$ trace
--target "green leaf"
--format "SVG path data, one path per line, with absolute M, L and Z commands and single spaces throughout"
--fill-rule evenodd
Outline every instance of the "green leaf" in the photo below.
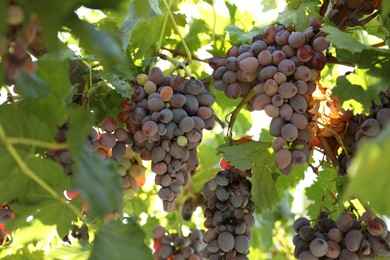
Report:
M 44 122 L 40 121 L 39 119 L 32 115 L 30 115 L 26 112 L 11 105 L 2 105 L 0 108 L 0 122 L 7 137 L 32 139 L 41 141 L 52 142 L 53 138 L 48 131 Z M 27 146 L 27 145 L 23 147 L 32 147 L 31 145 Z
M 311 205 L 307 208 L 309 217 L 312 219 L 316 219 L 320 211 L 325 206 L 331 211 L 338 211 L 338 206 L 334 197 L 332 197 L 331 193 L 336 194 L 336 176 L 337 172 L 336 168 L 331 166 L 332 165 L 324 164 L 322 165 L 323 169 L 318 173 L 318 176 L 313 184 L 305 190 L 307 198 L 312 201 Z
M 266 27 L 254 27 L 248 32 L 246 32 L 242 29 L 235 25 L 228 25 L 226 29 L 229 35 L 229 39 L 232 45 L 236 45 L 247 44 L 251 42 L 253 37 L 257 35 L 262 33 Z
M 67 47 L 60 50 L 51 52 L 39 58 L 37 62 L 39 70 L 38 71 L 38 76 L 50 86 L 50 91 L 46 97 L 37 99 L 27 98 L 20 103 L 19 108 L 22 108 L 28 114 L 38 118 L 41 122 L 45 124 L 48 131 L 49 136 L 54 137 L 57 131 L 57 127 L 63 124 L 67 116 L 66 111 L 65 98 L 71 91 L 68 73 L 68 60 L 72 53 Z
M 50 86 L 38 76 L 35 74 L 29 74 L 22 72 L 22 74 L 17 78 L 15 83 L 20 94 L 27 97 L 36 98 L 43 97 L 47 97 L 47 96 L 51 90 Z
M 91 114 L 86 111 L 80 107 L 73 107 L 69 114 L 69 130 L 67 134 L 67 141 L 70 147 L 70 150 L 73 156 L 77 157 L 84 144 L 86 143 L 88 134 L 92 131 L 92 119 Z
M 133 89 L 130 84 L 129 82 L 128 82 L 118 75 L 114 73 L 110 73 L 108 80 L 119 94 L 124 98 L 130 98 L 133 93 Z
M 277 1 L 275 0 L 263 0 L 261 3 L 262 7 L 263 5 L 263 10 L 261 11 L 265 11 L 264 12 L 272 10 L 277 8 Z
M 78 240 L 74 240 L 76 241 L 72 241 L 72 245 L 64 244 L 63 244 L 59 247 L 58 247 L 53 250 L 52 249 L 48 255 L 47 255 L 50 259 L 63 260 L 73 259 L 84 260 L 88 259 L 90 255 L 91 245 L 85 242 Z
M 388 32 L 390 29 L 390 2 L 388 1 L 383 1 L 381 5 L 381 15 L 383 22 L 383 23 L 387 29 Z
M 326 26 L 321 30 L 328 33 L 327 39 L 335 46 L 338 59 L 343 62 L 347 62 L 355 65 L 355 70 L 344 76 L 340 76 L 337 80 L 337 84 L 332 91 L 332 95 L 338 97 L 344 109 L 353 109 L 355 113 L 368 113 L 373 100 L 379 103 L 378 92 L 387 90 L 390 79 L 390 74 L 382 71 L 390 71 L 390 51 L 383 49 L 375 48 L 363 44 L 357 41 L 349 35 L 334 27 Z
M 144 243 L 145 236 L 142 230 L 132 218 L 124 218 L 122 221 L 118 220 L 112 221 L 104 226 L 96 233 L 92 251 L 89 259 L 93 260 L 104 259 L 129 259 L 127 258 L 135 259 L 152 260 L 153 258 L 150 250 Z
M 71 179 L 72 189 L 79 192 L 81 196 L 87 204 L 89 208 L 88 211 L 93 217 L 103 217 L 107 212 L 118 211 L 122 208 L 122 185 L 120 177 L 115 171 L 113 162 L 110 160 L 105 160 L 92 153 L 85 145 L 76 159 L 76 162 L 72 168 L 73 172 Z
M 202 44 L 200 34 L 204 33 L 203 34 L 207 35 L 208 34 L 210 30 L 208 24 L 204 21 L 206 20 L 198 19 L 194 19 L 190 22 L 189 26 L 189 30 L 187 34 L 185 35 L 184 40 L 186 43 L 190 51 L 193 53 L 197 50 L 202 47 Z M 177 47 L 179 49 L 184 52 L 185 52 L 182 42 L 180 42 Z
M 40 198 L 42 194 L 47 195 L 48 193 L 32 179 L 24 173 L 22 171 L 8 152 L 4 150 L 0 159 L 0 167 L 7 167 L 7 171 L 1 171 L 0 176 L 1 180 L 0 184 L 0 188 L 2 191 L 1 197 L 3 201 L 8 202 L 15 200 L 26 201 L 34 201 L 34 199 Z M 69 180 L 60 165 L 50 159 L 41 159 L 34 155 L 23 152 L 19 152 L 19 154 L 23 159 L 26 165 L 31 171 L 59 194 L 62 194 L 65 189 L 69 186 Z M 8 187 L 14 187 L 11 189 Z
M 18 202 L 12 203 L 12 209 L 16 214 L 17 217 L 7 222 L 7 228 L 14 229 L 23 226 L 28 225 L 26 219 L 31 216 L 35 219 L 39 219 L 43 224 L 48 225 L 52 225 L 56 226 L 57 232 L 60 237 L 62 237 L 69 233 L 71 228 L 71 224 L 76 218 L 75 214 L 71 210 L 68 205 L 60 202 L 56 199 L 47 194 L 43 194 L 42 196 L 39 196 L 39 200 L 24 202 Z
M 95 55 L 102 63 L 105 69 L 109 71 L 117 64 L 124 60 L 125 55 L 121 50 L 117 43 L 112 36 L 105 32 L 97 29 L 92 25 L 86 22 L 77 19 L 77 15 L 73 15 L 75 16 L 68 22 L 68 26 L 72 29 L 72 31 L 80 40 L 80 44 L 86 51 Z
M 162 13 L 158 6 L 158 1 L 154 0 L 147 0 L 149 1 L 141 0 L 136 0 L 130 4 L 128 9 L 128 13 L 119 31 L 121 35 L 122 43 L 122 47 L 124 51 L 129 44 L 132 34 L 137 25 L 141 22 L 148 21 L 146 20 L 152 19 L 158 15 L 162 15 Z
M 386 198 L 390 194 L 390 190 L 387 184 L 389 183 L 390 179 L 389 171 L 390 167 L 390 160 L 387 158 L 390 153 L 390 128 L 388 124 L 387 126 L 379 135 L 372 139 L 367 140 L 359 149 L 351 164 L 348 169 L 348 176 L 350 177 L 350 181 L 346 188 L 345 194 L 345 198 L 356 196 L 364 202 L 369 202 L 371 207 L 379 214 L 383 214 L 390 215 L 390 206 L 385 199 L 378 199 L 381 198 Z
M 238 145 L 231 146 L 227 145 L 223 145 L 217 148 L 217 151 L 224 152 L 226 160 L 229 160 L 233 166 L 242 170 L 252 169 L 252 193 L 253 199 L 258 207 L 262 210 L 268 210 L 274 207 L 278 199 L 278 195 L 274 179 L 272 177 L 272 173 L 275 168 L 272 150 L 271 143 L 258 141 L 260 142 L 252 141 L 254 142 L 249 142 Z
M 302 32 L 308 27 L 308 23 L 311 16 L 319 16 L 317 6 L 319 1 L 315 0 L 293 0 L 288 2 L 287 0 L 288 4 L 285 10 L 279 14 L 278 22 L 286 26 L 295 25 L 296 30 Z

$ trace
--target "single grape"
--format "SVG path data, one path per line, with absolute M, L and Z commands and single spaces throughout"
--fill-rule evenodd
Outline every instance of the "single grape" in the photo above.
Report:
M 126 147 L 125 143 L 121 142 L 116 142 L 116 143 L 112 149 L 112 158 L 116 160 L 117 161 L 121 160 L 125 155 L 126 151 Z
M 247 254 L 249 253 L 250 241 L 245 235 L 238 235 L 235 239 L 235 243 L 234 248 L 237 252 L 243 254 Z
M 302 80 L 306 82 L 308 82 L 312 77 L 312 73 L 310 69 L 308 67 L 304 66 L 298 66 L 293 74 L 295 79 L 298 80 Z
M 158 128 L 158 126 L 156 122 L 152 121 L 148 121 L 142 124 L 142 130 L 146 136 L 150 137 L 151 136 L 155 136 L 153 135 L 157 134 Z
M 336 259 L 340 254 L 341 253 L 341 249 L 338 243 L 334 241 L 331 240 L 327 242 L 328 249 L 326 253 L 326 257 L 328 257 L 332 259 Z
M 328 250 L 328 245 L 326 241 L 324 239 L 320 238 L 316 238 L 310 242 L 310 250 L 313 255 L 317 257 L 321 257 L 325 256 Z
M 287 78 L 285 74 L 281 72 L 276 72 L 278 73 L 275 73 L 273 78 L 278 85 L 279 83 L 279 85 L 287 81 Z
M 272 56 L 271 52 L 270 52 L 267 50 L 262 50 L 258 55 L 258 63 L 263 66 L 266 66 L 271 65 L 272 61 Z
M 235 242 L 235 240 L 232 234 L 226 231 L 219 234 L 218 239 L 218 245 L 221 250 L 225 252 L 229 252 L 230 251 L 234 248 Z
M 162 110 L 165 106 L 165 104 L 163 100 L 159 97 L 154 97 L 156 98 L 150 98 L 147 102 L 147 106 L 150 111 L 154 112 Z
M 271 66 L 264 67 L 264 68 L 260 70 L 259 68 L 258 73 L 257 75 L 258 79 L 262 81 L 266 81 L 267 79 L 271 79 L 273 78 L 275 73 L 278 72 L 278 69 L 274 66 L 271 65 Z
M 194 95 L 187 94 L 185 95 L 186 101 L 183 107 L 189 115 L 193 115 L 196 114 L 197 111 L 199 106 L 199 103 L 197 99 Z
M 268 79 L 264 84 L 264 92 L 268 95 L 272 97 L 272 96 L 278 92 L 278 83 L 276 83 L 276 81 L 272 79 Z
M 278 89 L 278 93 L 284 98 L 291 98 L 295 96 L 297 92 L 297 88 L 294 84 L 289 82 L 284 82 L 286 83 L 281 84 Z
M 275 156 L 275 162 L 276 166 L 280 169 L 284 169 L 285 168 L 291 163 L 292 157 L 291 152 L 287 150 L 283 149 L 279 151 L 278 151 Z
M 283 104 L 280 108 L 280 115 L 283 120 L 288 121 L 290 120 L 293 113 L 293 109 L 292 109 L 291 105 L 286 103 L 287 104 Z
M 324 38 L 326 37 L 321 36 L 314 39 L 313 43 L 313 47 L 316 51 L 320 52 L 324 51 L 329 48 L 329 42 Z
M 276 137 L 281 135 L 281 129 L 285 123 L 285 121 L 280 117 L 276 117 L 271 120 L 270 127 L 270 133 L 271 135 Z
M 272 53 L 272 64 L 276 66 L 283 60 L 286 59 L 286 56 L 284 52 L 280 50 L 277 50 Z
M 116 143 L 116 140 L 114 135 L 110 133 L 103 133 L 100 137 L 99 142 L 101 146 L 107 149 L 109 149 L 113 148 Z
M 149 80 L 150 81 L 147 81 L 144 85 L 144 90 L 146 94 L 150 94 L 156 92 L 157 88 L 156 84 L 154 82 Z
M 319 52 L 314 52 L 311 62 L 312 65 L 315 70 L 320 71 L 324 68 L 327 62 L 327 58 L 326 57 L 323 53 Z
M 256 56 L 260 54 L 262 51 L 267 49 L 267 45 L 264 41 L 260 40 L 256 40 L 258 41 L 253 42 L 251 46 L 251 50 L 253 54 L 254 55 Z
M 248 57 L 239 62 L 239 66 L 242 71 L 249 73 L 254 72 L 259 68 L 259 64 L 258 59 L 257 59 L 254 57 Z
M 273 95 L 273 96 L 271 100 L 272 104 L 279 107 L 283 105 L 284 103 L 284 99 L 280 94 L 277 94 Z
M 281 128 L 281 135 L 287 142 L 291 142 L 295 140 L 297 138 L 298 134 L 298 130 L 296 126 L 292 124 L 288 123 Z
M 294 62 L 288 59 L 284 59 L 286 60 L 283 60 L 279 63 L 277 68 L 279 72 L 281 72 L 287 76 L 289 76 L 293 74 L 296 68 L 296 66 Z
M 269 45 L 273 43 L 274 43 L 276 35 L 276 29 L 273 25 L 269 26 L 264 30 L 262 37 L 263 35 L 263 41 Z
M 104 131 L 109 132 L 113 132 L 116 128 L 117 130 L 117 127 L 116 120 L 110 117 L 106 118 L 101 122 L 101 125 Z
M 208 91 L 204 91 L 202 92 L 196 96 L 197 100 L 198 100 L 199 106 L 204 106 L 208 107 L 212 105 L 215 101 L 215 96 L 209 92 Z
M 160 98 L 164 101 L 168 101 L 172 98 L 173 94 L 173 89 L 169 86 L 165 86 L 161 88 L 160 93 Z
M 356 252 L 360 247 L 361 243 L 363 239 L 363 236 L 360 230 L 352 229 L 354 230 L 351 230 L 345 235 L 344 242 L 347 249 L 352 252 Z
M 157 67 L 152 67 L 148 74 L 149 79 L 155 83 L 156 85 L 161 83 L 162 82 L 164 78 L 164 74 L 162 70 L 161 69 Z
M 379 121 L 380 125 L 382 128 L 386 126 L 386 125 L 390 120 L 390 108 L 382 108 L 377 112 L 376 117 L 376 119 Z
M 203 119 L 207 119 L 213 116 L 213 110 L 209 107 L 199 107 L 197 113 L 198 116 Z
M 275 36 L 275 42 L 280 45 L 282 46 L 288 43 L 288 39 L 290 35 L 290 32 L 286 30 L 282 30 L 278 32 L 277 32 Z
M 282 48 L 282 50 L 286 55 L 286 57 L 290 58 L 296 55 L 296 50 L 292 47 L 291 46 L 286 44 L 286 46 L 285 44 Z
M 295 150 L 291 152 L 292 156 L 292 163 L 297 164 L 295 165 L 300 165 L 304 164 L 307 160 L 306 156 L 304 152 L 300 150 Z
M 279 107 L 276 106 L 272 104 L 269 104 L 265 106 L 264 109 L 265 112 L 269 117 L 274 118 L 278 117 L 280 112 L 279 109 L 280 111 Z
M 299 129 L 302 130 L 306 129 L 308 125 L 308 121 L 307 117 L 303 114 L 295 113 L 293 113 L 289 121 Z
M 225 72 L 222 77 L 222 80 L 226 83 L 230 84 L 236 82 L 237 78 L 237 73 L 235 71 L 231 71 L 229 70 Z
M 298 60 L 299 58 L 302 62 L 306 62 L 309 61 L 312 57 L 314 52 L 313 51 L 312 47 L 308 45 L 303 45 L 297 50 L 297 54 Z
M 297 218 L 293 223 L 293 227 L 292 225 L 293 230 L 297 233 L 299 233 L 299 230 L 304 226 L 310 226 L 310 221 L 306 218 L 304 217 L 301 217 Z
M 353 224 L 353 220 L 351 216 L 346 212 L 342 212 L 338 217 L 336 221 L 337 228 L 341 230 L 343 232 L 347 232 L 352 228 Z
M 364 135 L 372 137 L 378 135 L 380 131 L 380 125 L 379 121 L 373 118 L 368 118 L 370 119 L 365 120 L 361 126 L 362 131 Z
M 294 32 L 289 36 L 288 41 L 289 45 L 294 48 L 297 49 L 300 47 L 305 44 L 306 39 L 303 33 L 299 32 Z
M 256 110 L 263 110 L 266 105 L 271 103 L 271 97 L 269 95 L 265 94 L 260 94 L 254 99 L 253 104 L 253 109 Z
M 240 97 L 242 93 L 241 90 L 241 86 L 237 83 L 234 83 L 230 84 L 226 87 L 225 92 L 226 96 L 232 99 L 236 99 Z

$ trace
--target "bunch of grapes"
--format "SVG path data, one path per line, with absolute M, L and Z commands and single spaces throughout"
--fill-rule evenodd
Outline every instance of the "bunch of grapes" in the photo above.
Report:
M 347 131 L 347 133 L 344 139 L 344 152 L 339 155 L 340 167 L 340 174 L 344 176 L 347 172 L 347 169 L 351 162 L 352 157 L 358 150 L 362 143 L 376 136 L 389 124 L 390 120 L 390 88 L 385 92 L 381 92 L 379 96 L 381 100 L 381 104 L 379 105 L 374 104 L 371 108 L 371 113 L 368 115 L 357 114 L 351 119 Z
M 92 129 L 86 141 L 86 143 L 90 149 L 103 159 L 113 159 L 116 163 L 117 168 L 116 171 L 121 177 L 125 197 L 131 199 L 134 197 L 138 187 L 143 185 L 145 181 L 145 169 L 142 165 L 142 161 L 139 155 L 133 152 L 131 148 L 132 141 L 131 137 L 126 130 L 117 126 L 117 122 L 112 118 L 105 118 L 100 124 L 100 126 L 103 131 L 100 134 L 96 129 Z M 69 150 L 66 149 L 62 150 L 52 150 L 47 152 L 48 155 L 52 157 L 63 166 L 65 173 L 68 175 L 72 174 L 72 168 L 73 160 Z M 66 134 L 70 126 L 66 123 L 60 127 L 57 132 L 56 139 L 57 144 L 66 142 Z
M 0 53 L 4 69 L 4 79 L 7 84 L 12 85 L 16 79 L 20 76 L 22 72 L 27 73 L 36 73 L 37 67 L 28 52 L 28 46 L 35 38 L 40 28 L 38 21 L 33 19 L 29 21 L 25 22 L 26 18 L 22 6 L 13 1 L 9 1 L 6 20 L 8 25 L 5 29 L 5 35 L 0 35 Z
M 234 168 L 226 170 L 220 170 L 213 179 L 209 180 L 205 185 L 203 189 L 203 196 L 207 199 L 206 203 L 207 207 L 204 213 L 206 219 L 204 225 L 208 229 L 204 236 L 204 241 L 207 245 L 203 253 L 203 257 L 207 259 L 236 260 L 243 260 L 248 258 L 250 244 L 251 232 L 250 228 L 256 223 L 253 214 L 255 209 L 255 205 L 251 196 L 251 183 L 245 176 L 249 175 Z
M 334 1 L 331 1 L 331 9 L 328 16 L 333 23 L 337 26 L 342 29 L 348 27 L 353 27 L 359 25 L 364 25 L 365 23 L 364 17 L 371 14 L 380 7 L 382 0 L 338 0 Z M 328 8 L 329 4 L 329 0 L 323 2 L 322 8 L 323 12 L 319 12 L 324 15 Z
M 131 99 L 123 100 L 121 106 L 122 110 L 118 115 L 119 121 L 126 124 L 131 137 L 134 141 L 132 147 L 133 151 L 140 153 L 142 160 L 152 160 L 152 171 L 156 174 L 155 183 L 161 186 L 158 194 L 163 201 L 164 211 L 175 211 L 175 200 L 181 193 L 182 188 L 188 181 L 190 172 L 196 169 L 199 163 L 197 153 L 197 147 L 202 140 L 202 129 L 211 130 L 215 123 L 211 106 L 215 102 L 215 97 L 207 91 L 200 80 L 192 78 L 187 80 L 177 75 L 164 76 L 163 72 L 157 66 L 150 70 L 149 75 L 141 74 L 137 76 L 137 83 L 134 87 L 134 94 Z
M 152 230 L 154 241 L 154 248 L 155 252 L 154 254 L 155 260 L 175 259 L 176 260 L 202 260 L 201 254 L 204 249 L 204 245 L 203 241 L 204 231 L 196 229 L 192 230 L 190 234 L 186 237 L 181 236 L 177 233 L 171 234 L 162 226 L 157 226 Z
M 214 57 L 209 63 L 214 69 L 213 75 L 216 90 L 223 90 L 229 98 L 238 98 L 244 96 L 252 89 L 255 95 L 249 102 L 248 107 L 252 110 L 264 110 L 268 116 L 272 117 L 270 132 L 276 138 L 273 143 L 273 148 L 276 153 L 275 162 L 282 173 L 289 174 L 292 169 L 292 164 L 302 164 L 308 161 L 310 156 L 309 148 L 313 135 L 309 129 L 308 97 L 316 88 L 315 82 L 326 63 L 326 58 L 323 52 L 330 46 L 324 36 L 319 33 L 320 23 L 318 19 L 313 17 L 310 22 L 310 26 L 302 32 L 293 32 L 281 25 L 267 27 L 262 35 L 254 37 L 252 45 L 233 46 L 227 53 L 225 57 Z
M 298 259 L 304 260 L 309 259 L 346 259 L 350 260 L 367 259 L 375 259 L 375 256 L 390 257 L 390 234 L 384 221 L 367 210 L 358 221 L 351 212 L 342 212 L 335 221 L 328 217 L 327 212 L 322 212 L 313 227 L 310 225 L 310 221 L 305 217 L 301 217 L 295 220 L 293 224 L 293 230 L 297 233 L 294 237 L 293 242 L 295 246 L 294 256 Z
M 14 213 L 10 208 L 8 205 L 5 205 L 0 207 L 0 246 L 4 244 L 10 240 L 11 239 L 7 236 L 12 232 L 5 231 L 6 225 L 7 220 L 8 220 L 15 217 Z

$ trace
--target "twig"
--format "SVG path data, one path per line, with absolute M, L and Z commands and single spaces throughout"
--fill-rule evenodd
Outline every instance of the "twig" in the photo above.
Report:
M 253 87 L 241 101 L 233 111 L 226 116 L 226 120 L 228 123 L 227 137 L 232 141 L 232 130 L 236 119 L 238 115 L 242 108 L 246 105 L 248 101 L 252 99 L 252 98 L 255 94 Z M 230 116 L 229 121 L 227 118 Z
M 164 54 L 158 54 L 158 56 L 162 59 L 167 60 L 172 63 L 175 67 L 175 70 L 179 68 L 180 67 L 182 67 L 186 73 L 189 78 L 193 78 L 192 74 L 189 72 L 187 68 L 185 63 L 177 60 Z
M 7 139 L 5 139 L 4 138 L 3 143 L 8 144 L 13 144 L 15 145 L 20 144 L 27 145 L 36 146 L 52 150 L 63 150 L 68 148 L 69 147 L 67 143 L 51 143 L 38 140 L 31 139 L 25 138 L 19 138 L 7 137 Z
M 187 57 L 187 54 L 182 52 L 178 50 L 171 49 L 166 47 L 160 47 L 160 49 L 165 50 L 170 52 L 174 55 L 178 56 Z M 207 61 L 203 60 L 198 57 L 194 55 L 192 55 L 192 59 L 195 60 L 206 63 L 208 63 Z
M 188 61 L 190 63 L 192 61 L 191 57 L 191 53 L 184 39 L 181 34 L 177 24 L 174 17 L 166 0 L 163 0 L 163 2 L 172 21 L 174 27 L 178 35 L 183 43 L 184 48 L 186 52 Z
M 225 128 L 225 124 L 215 113 L 214 116 L 213 115 L 215 121 L 223 128 Z

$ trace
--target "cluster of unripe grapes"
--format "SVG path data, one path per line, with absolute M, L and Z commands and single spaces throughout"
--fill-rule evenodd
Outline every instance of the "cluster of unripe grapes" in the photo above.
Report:
M 12 85 L 22 72 L 27 73 L 35 73 L 37 69 L 36 65 L 28 52 L 28 46 L 34 39 L 40 28 L 38 21 L 34 20 L 26 21 L 26 16 L 21 5 L 12 2 L 9 3 L 6 17 L 7 25 L 5 29 L 5 35 L 0 35 L 0 53 L 4 69 L 4 80 L 8 85 Z
M 204 259 L 217 260 L 243 260 L 248 259 L 250 244 L 251 232 L 250 228 L 256 223 L 253 214 L 255 210 L 255 205 L 251 196 L 251 182 L 245 177 L 249 174 L 230 167 L 228 169 L 218 171 L 214 178 L 205 183 L 203 190 L 203 195 L 206 199 L 206 209 L 204 212 L 205 221 L 204 226 L 208 229 L 204 236 L 204 241 L 207 245 L 203 253 Z
M 375 259 L 375 256 L 390 257 L 390 234 L 384 221 L 367 210 L 358 221 L 351 212 L 342 212 L 335 221 L 329 218 L 327 212 L 322 212 L 312 227 L 310 224 L 310 220 L 304 217 L 297 218 L 293 224 L 293 229 L 297 234 L 293 237 L 293 242 L 295 246 L 294 256 L 298 259 L 303 260 L 330 259 L 350 260 L 369 259 Z
M 360 23 L 364 16 L 372 14 L 375 10 L 379 9 L 382 0 L 337 0 L 335 1 L 331 1 L 331 10 L 328 15 L 331 21 L 342 28 L 347 27 L 352 27 L 360 25 L 365 25 Z M 327 6 L 330 1 L 325 1 Z
M 224 91 L 227 96 L 234 99 L 244 96 L 252 89 L 255 95 L 248 103 L 249 110 L 264 110 L 267 115 L 271 117 L 270 134 L 276 137 L 273 143 L 273 148 L 276 153 L 275 162 L 278 168 L 285 174 L 290 174 L 293 164 L 302 164 L 308 161 L 310 156 L 309 145 L 312 139 L 312 135 L 308 128 L 309 121 L 308 108 L 308 97 L 316 88 L 315 82 L 326 63 L 326 58 L 323 52 L 329 47 L 329 43 L 320 32 L 320 21 L 314 17 L 310 20 L 310 26 L 302 32 L 293 32 L 281 25 L 267 27 L 262 35 L 255 36 L 251 45 L 244 44 L 239 47 L 235 46 L 228 50 L 226 57 L 214 57 L 209 64 L 214 68 L 213 79 L 216 81 L 214 85 L 216 89 Z
M 157 226 L 152 231 L 154 242 L 153 247 L 155 251 L 154 254 L 154 260 L 164 260 L 168 259 L 175 260 L 199 260 L 203 259 L 201 256 L 205 246 L 203 242 L 204 231 L 197 229 L 192 230 L 188 236 L 184 237 L 176 233 L 170 234 L 165 228 L 161 226 Z
M 197 168 L 199 162 L 197 152 L 197 147 L 202 140 L 202 129 L 211 130 L 215 124 L 214 117 L 214 112 L 211 107 L 215 100 L 214 96 L 206 90 L 202 82 L 195 78 L 186 79 L 178 75 L 166 75 L 157 67 L 152 67 L 148 74 L 141 74 L 137 76 L 132 98 L 123 100 L 118 118 L 121 123 L 125 123 L 131 137 L 134 141 L 132 147 L 133 151 L 140 153 L 142 160 L 152 160 L 152 171 L 156 174 L 155 183 L 161 186 L 158 195 L 163 201 L 164 210 L 169 212 L 176 209 L 175 200 L 181 193 L 183 187 L 188 181 L 190 173 Z
M 340 174 L 345 175 L 355 153 L 358 151 L 361 144 L 374 137 L 378 135 L 385 127 L 389 127 L 390 117 L 390 89 L 385 92 L 381 92 L 379 96 L 381 100 L 381 104 L 379 105 L 374 104 L 371 108 L 371 113 L 367 115 L 362 114 L 358 114 L 351 118 L 344 140 L 344 152 L 340 154 L 339 158 L 340 164 Z M 348 156 L 345 154 L 348 153 Z

